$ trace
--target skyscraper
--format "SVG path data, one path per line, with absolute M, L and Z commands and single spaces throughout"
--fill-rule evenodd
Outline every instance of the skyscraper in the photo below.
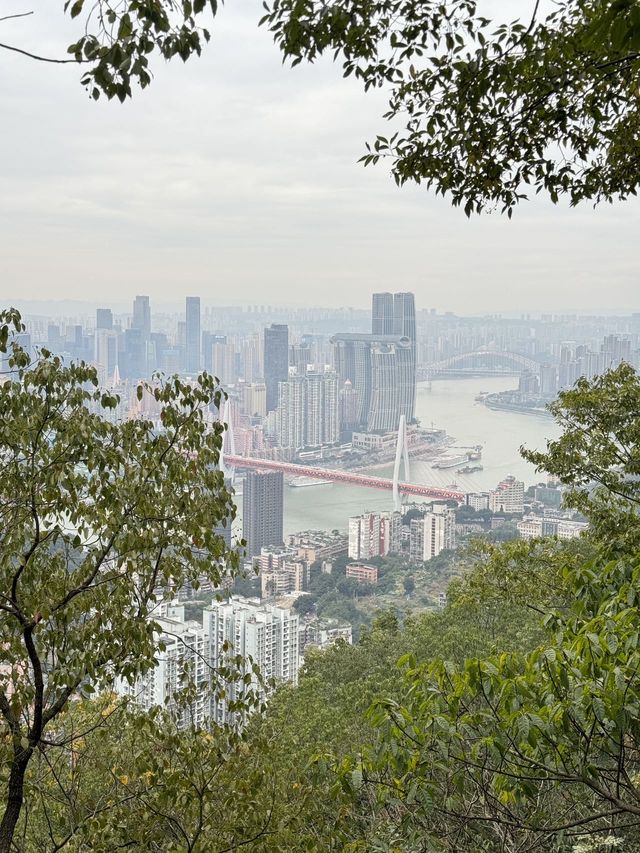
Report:
M 276 413 L 276 429 L 279 445 L 297 450 L 307 447 L 316 447 L 336 443 L 339 439 L 338 402 L 336 374 L 330 370 L 322 372 L 309 372 L 302 375 L 291 376 L 288 381 L 279 383 L 279 403 Z
M 261 547 L 283 545 L 283 474 L 279 471 L 248 471 L 244 485 L 243 498 L 243 537 L 246 541 L 246 554 L 250 558 L 260 554 Z
M 113 314 L 111 309 L 105 308 L 96 308 L 96 330 L 113 330 Z
M 400 292 L 393 295 L 393 334 L 409 338 L 414 346 L 416 342 L 416 327 L 415 304 L 414 294 L 409 292 Z
M 185 367 L 187 373 L 199 373 L 201 366 L 201 331 L 200 308 L 200 297 L 186 297 L 186 322 L 185 345 Z
M 133 308 L 133 317 L 131 327 L 142 331 L 142 338 L 146 343 L 150 338 L 151 331 L 150 302 L 148 296 L 143 296 L 137 295 L 134 301 Z
M 394 326 L 394 295 L 391 293 L 374 293 L 372 297 L 372 333 L 375 335 L 387 335 L 396 334 Z
M 273 324 L 264 330 L 264 376 L 266 388 L 266 400 L 267 412 L 274 411 L 278 405 L 279 393 L 278 383 L 288 380 L 289 353 L 288 344 L 288 326 L 283 324 Z
M 338 334 L 331 339 L 335 349 L 335 361 L 340 388 L 349 380 L 355 395 L 355 414 L 358 427 L 369 432 L 389 432 L 397 429 L 400 421 L 400 416 L 404 414 L 408 424 L 414 420 L 415 397 L 415 352 L 408 337 L 392 335 Z M 342 422 L 341 427 L 346 429 L 346 424 Z

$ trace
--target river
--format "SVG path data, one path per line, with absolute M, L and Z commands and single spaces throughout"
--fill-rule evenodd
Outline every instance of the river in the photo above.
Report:
M 520 457 L 518 450 L 521 444 L 533 449 L 544 449 L 546 440 L 558 437 L 559 429 L 550 417 L 490 409 L 474 400 L 481 391 L 496 392 L 513 388 L 518 381 L 514 376 L 433 381 L 431 388 L 426 382 L 418 385 L 416 415 L 424 426 L 443 427 L 459 446 L 483 445 L 482 471 L 467 476 L 456 474 L 456 468 L 442 470 L 432 469 L 428 461 L 410 460 L 410 476 L 402 479 L 444 487 L 455 482 L 461 491 L 487 491 L 509 474 L 513 474 L 528 485 L 544 479 L 544 475 L 536 475 L 534 468 Z M 359 514 L 367 510 L 392 510 L 392 493 L 339 484 L 301 488 L 291 488 L 285 485 L 284 506 L 284 535 L 306 529 L 346 530 L 349 516 Z M 376 470 L 376 474 L 391 475 L 392 465 L 388 469 Z

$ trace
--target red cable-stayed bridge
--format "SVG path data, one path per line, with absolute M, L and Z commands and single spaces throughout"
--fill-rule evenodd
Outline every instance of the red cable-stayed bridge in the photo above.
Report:
M 260 470 L 272 470 L 299 476 L 305 476 L 328 481 L 389 491 L 393 491 L 394 483 L 392 479 L 356 473 L 349 471 L 330 469 L 265 459 L 228 454 L 224 453 L 224 465 L 228 468 L 254 468 Z M 459 501 L 464 500 L 464 493 L 428 485 L 403 482 L 397 482 L 397 488 L 400 493 L 414 496 Z

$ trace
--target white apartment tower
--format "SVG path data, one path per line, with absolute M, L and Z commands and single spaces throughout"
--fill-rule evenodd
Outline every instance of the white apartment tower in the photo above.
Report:
M 445 504 L 433 504 L 430 512 L 426 513 L 423 522 L 423 560 L 426 561 L 440 554 L 443 550 L 455 548 L 455 510 Z
M 170 615 L 154 619 L 162 630 L 154 636 L 155 645 L 164 645 L 164 651 L 158 653 L 156 666 L 130 684 L 121 678 L 115 684 L 116 693 L 134 699 L 137 704 L 146 710 L 156 706 L 165 707 L 173 713 L 181 729 L 192 725 L 206 727 L 210 712 L 210 692 L 211 670 L 207 664 L 208 638 L 202 625 L 197 622 L 184 620 L 184 605 L 173 605 L 169 611 Z M 180 692 L 189 684 L 195 686 L 194 699 L 186 705 L 180 701 Z
M 516 480 L 516 478 L 511 474 L 498 484 L 496 488 L 489 493 L 489 509 L 493 512 L 499 512 L 521 514 L 524 512 L 524 482 Z
M 270 679 L 297 683 L 298 671 L 298 617 L 288 610 L 255 601 L 234 596 L 226 602 L 215 602 L 203 611 L 203 626 L 208 638 L 208 658 L 214 668 L 236 655 L 252 659 L 253 663 L 258 665 L 265 683 Z M 232 680 L 224 685 L 225 694 L 223 698 L 212 695 L 210 709 L 211 719 L 218 724 L 237 724 L 243 721 L 231 704 L 241 698 L 247 689 L 253 689 L 257 695 L 264 697 L 268 694 L 265 684 L 260 683 L 248 662 L 242 675 L 250 675 L 251 680 L 248 686 L 241 680 Z

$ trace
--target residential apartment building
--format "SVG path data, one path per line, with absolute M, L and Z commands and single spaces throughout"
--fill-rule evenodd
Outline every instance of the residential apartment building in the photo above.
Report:
M 266 699 L 271 689 L 267 687 L 268 681 L 297 683 L 299 662 L 298 616 L 291 611 L 255 600 L 234 596 L 225 602 L 215 602 L 203 611 L 203 626 L 208 638 L 208 659 L 214 667 L 227 663 L 238 654 L 245 660 L 250 657 L 260 670 L 262 681 L 258 679 L 249 662 L 239 669 L 240 678 L 229 680 L 224 685 L 224 696 L 212 695 L 210 702 L 211 719 L 218 724 L 241 724 L 246 717 L 233 709 L 233 703 L 243 698 L 249 690 L 262 699 Z M 251 676 L 246 684 L 243 676 Z
M 524 511 L 524 482 L 516 479 L 513 475 L 510 475 L 499 483 L 495 489 L 490 491 L 489 496 L 489 509 L 493 512 L 500 512 L 514 514 L 522 514 Z

